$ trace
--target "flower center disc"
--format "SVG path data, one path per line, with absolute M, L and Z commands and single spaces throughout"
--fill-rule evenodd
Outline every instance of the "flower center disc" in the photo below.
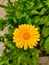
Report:
M 25 40 L 30 39 L 30 34 L 29 33 L 25 33 L 24 32 L 23 37 Z

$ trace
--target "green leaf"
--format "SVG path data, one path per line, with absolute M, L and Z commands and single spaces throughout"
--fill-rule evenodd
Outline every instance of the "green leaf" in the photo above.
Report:
M 11 26 L 8 31 L 8 33 L 11 37 L 13 34 L 13 32 L 14 28 L 15 27 Z
M 42 38 L 40 41 L 40 49 L 41 51 L 45 51 L 45 39 Z
M 8 6 L 11 8 L 13 4 L 11 1 L 12 0 L 7 0 L 8 2 Z
M 32 53 L 33 58 L 32 59 L 32 65 L 37 65 L 37 61 L 39 60 L 39 55 L 40 51 L 37 49 L 35 47 Z M 30 64 L 31 64 L 31 63 L 30 62 Z
M 13 17 L 14 24 L 15 23 L 17 23 L 17 21 L 15 17 Z
M 48 37 L 45 42 L 45 47 L 46 53 L 49 53 L 49 37 Z
M 3 26 L 3 21 L 1 17 L 0 19 L 0 30 L 2 30 Z
M 49 26 L 49 20 L 45 25 L 45 26 Z
M 31 10 L 30 14 L 32 15 L 39 14 L 39 12 L 35 10 Z
M 40 17 L 39 16 L 35 16 L 33 19 L 33 22 L 36 24 L 38 24 L 39 20 L 40 22 Z
M 27 24 L 31 24 L 31 19 L 27 19 L 26 23 L 27 21 Z
M 44 13 L 48 10 L 46 8 L 42 8 L 42 10 L 41 10 L 39 15 L 41 15 L 46 14 Z
M 23 15 L 21 12 L 17 11 L 16 14 L 16 18 L 21 19 Z
M 39 55 L 40 51 L 37 49 L 35 47 L 32 53 L 34 59 L 38 60 L 39 59 Z
M 14 50 L 16 48 L 13 42 L 9 41 L 6 41 L 5 44 L 9 49 Z
M 43 37 L 47 37 L 49 34 L 49 27 L 44 26 L 42 31 L 42 35 Z
M 49 21 L 49 14 L 48 16 L 44 15 L 46 16 L 40 17 L 40 20 L 38 24 L 42 24 L 40 25 L 45 24 Z
M 46 4 L 49 8 L 49 0 L 47 0 L 43 2 Z
M 33 8 L 34 4 L 34 2 L 32 2 L 28 1 L 26 5 L 26 7 L 29 11 L 30 10 Z
M 35 7 L 33 8 L 37 9 L 41 9 L 43 7 L 42 3 L 37 3 Z

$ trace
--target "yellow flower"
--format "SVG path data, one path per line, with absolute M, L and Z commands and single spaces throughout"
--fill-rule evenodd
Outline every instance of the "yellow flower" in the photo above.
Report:
M 36 27 L 28 24 L 20 24 L 22 25 L 18 25 L 20 26 L 14 30 L 13 35 L 13 42 L 15 42 L 16 46 L 19 48 L 23 48 L 24 46 L 24 50 L 28 49 L 29 48 L 35 48 L 33 47 L 37 46 L 38 42 L 40 39 L 39 40 L 40 36 L 38 29 L 39 28 L 34 28 Z

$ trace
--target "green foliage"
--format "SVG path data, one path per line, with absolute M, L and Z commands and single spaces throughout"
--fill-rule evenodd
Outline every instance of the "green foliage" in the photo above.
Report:
M 4 5 L 0 5 L 1 7 L 5 9 L 6 13 L 6 15 L 5 19 L 0 18 L 0 30 L 3 30 L 5 26 L 6 27 L 8 25 L 10 25 L 8 32 L 8 34 L 3 35 L 5 36 L 0 37 L 0 41 L 3 41 L 5 43 L 5 47 L 4 51 L 2 55 L 2 57 L 0 57 L 0 65 L 37 65 L 37 62 L 39 58 L 39 53 L 43 51 L 47 51 L 45 52 L 49 54 L 49 0 L 19 0 L 14 2 L 14 3 L 10 1 L 12 0 L 7 0 L 8 2 L 6 6 Z M 13 43 L 13 38 L 12 40 L 13 36 L 13 32 L 15 28 L 19 26 L 19 24 L 25 24 L 23 23 L 30 24 L 34 25 L 39 28 L 39 31 L 41 35 L 40 42 L 38 42 L 38 46 L 37 47 L 33 49 L 29 49 L 25 51 L 24 49 L 18 49 L 15 45 L 15 43 Z
M 44 26 L 42 31 L 42 35 L 43 37 L 47 37 L 49 34 L 49 27 Z
M 3 54 L 3 56 L 1 58 L 0 65 L 4 65 L 2 64 L 7 65 L 5 64 L 10 65 L 15 65 L 13 64 L 18 65 L 24 65 L 22 64 L 27 65 L 29 64 L 30 65 L 30 64 L 33 65 L 31 64 L 36 65 L 37 63 L 38 58 L 39 60 L 39 50 L 35 48 L 36 49 L 25 51 L 21 49 L 18 50 L 16 47 L 16 49 L 11 51 L 12 52 L 8 52 L 6 51 L 7 49 L 6 47 L 6 50 L 3 52 L 7 54 Z
M 45 47 L 46 53 L 49 53 L 49 38 L 48 36 L 45 42 Z
M 0 29 L 1 31 L 3 27 L 2 23 L 3 21 L 0 17 Z
M 45 39 L 42 37 L 40 41 L 40 49 L 41 51 L 45 51 L 45 45 L 44 47 L 45 43 Z

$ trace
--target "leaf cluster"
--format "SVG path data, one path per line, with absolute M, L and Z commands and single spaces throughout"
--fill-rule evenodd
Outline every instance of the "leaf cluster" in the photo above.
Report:
M 14 3 L 10 1 L 12 0 L 8 0 L 8 2 L 6 6 L 4 5 L 0 5 L 1 7 L 5 9 L 6 13 L 6 15 L 5 20 L 1 18 L 0 19 L 0 30 L 3 30 L 4 27 L 8 25 L 11 25 L 8 31 L 8 34 L 3 35 L 5 36 L 0 37 L 0 41 L 3 41 L 5 43 L 5 47 L 2 57 L 0 57 L 0 65 L 37 65 L 37 61 L 39 58 L 39 53 L 43 51 L 46 51 L 47 54 L 49 54 L 49 0 L 19 0 L 14 2 Z M 12 41 L 13 41 L 12 36 L 13 38 L 13 33 L 14 29 L 20 25 L 21 24 L 25 24 L 23 23 L 27 24 L 31 24 L 34 25 L 39 28 L 39 31 L 41 35 L 40 42 L 37 43 L 39 43 L 36 48 L 32 49 L 27 49 L 29 50 L 24 51 L 24 49 L 18 49 Z M 6 38 L 6 42 L 5 40 Z

